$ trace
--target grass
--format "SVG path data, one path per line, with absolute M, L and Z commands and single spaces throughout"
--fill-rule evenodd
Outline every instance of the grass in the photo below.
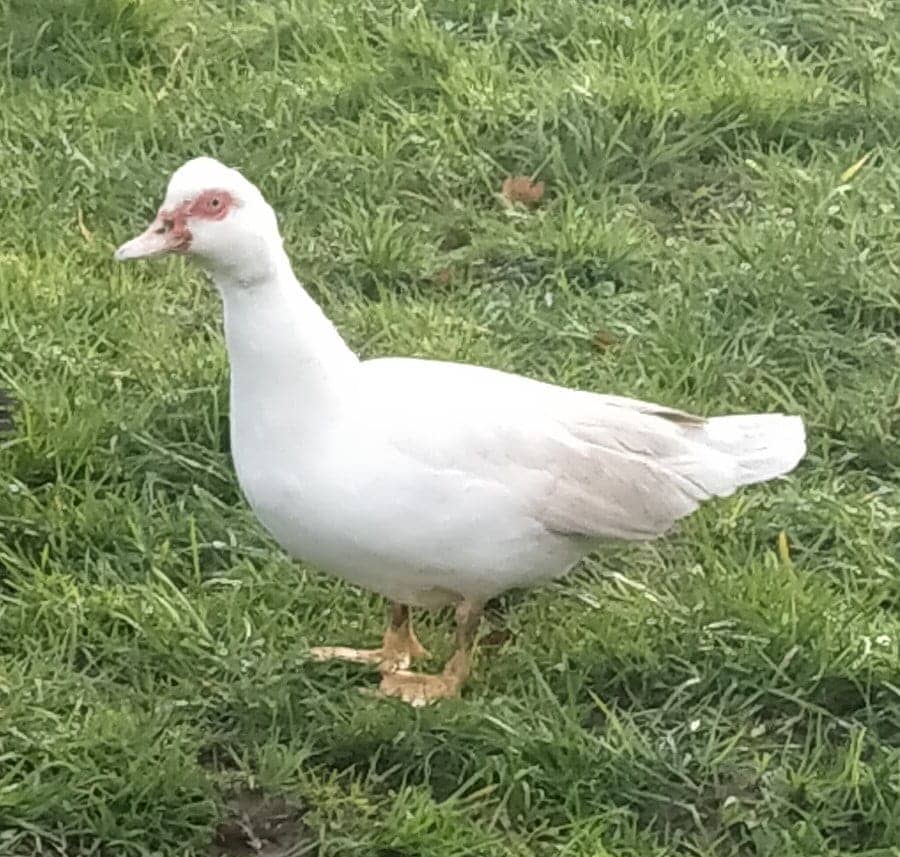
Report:
M 245 812 L 256 834 L 278 814 L 291 816 L 268 854 L 399 856 L 900 855 L 900 256 L 900 10 L 889 0 L 434 1 L 0 0 L 0 383 L 18 396 L 17 433 L 0 446 L 0 849 L 2 855 L 189 855 L 253 853 L 248 831 L 228 818 Z M 792 478 L 706 507 L 664 542 L 605 551 L 560 585 L 505 598 L 492 619 L 512 640 L 484 650 L 465 699 L 420 712 L 359 697 L 365 670 L 306 662 L 309 643 L 372 643 L 382 630 L 379 601 L 289 560 L 266 538 L 239 497 L 227 448 L 227 373 L 216 300 L 199 275 L 179 262 L 116 268 L 110 252 L 153 214 L 171 169 L 202 152 L 242 167 L 276 206 L 298 274 L 362 355 L 411 354 L 485 363 L 568 385 L 639 396 L 706 413 L 780 409 L 804 415 L 810 454 Z M 530 175 L 547 183 L 537 210 L 506 209 L 497 194 L 506 175 Z M 446 621 L 424 619 L 424 640 L 439 657 L 447 653 Z M 846 181 L 841 174 L 866 153 L 870 160 Z

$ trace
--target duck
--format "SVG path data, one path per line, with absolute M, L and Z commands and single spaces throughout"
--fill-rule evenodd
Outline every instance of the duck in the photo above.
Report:
M 197 262 L 220 294 L 230 377 L 229 421 L 233 463 L 242 493 L 261 524 L 288 555 L 357 587 L 380 594 L 388 603 L 388 622 L 380 646 L 366 650 L 340 645 L 311 647 L 311 660 L 342 660 L 370 665 L 381 674 L 374 694 L 419 706 L 458 696 L 470 674 L 485 603 L 508 590 L 535 587 L 563 577 L 604 542 L 648 541 L 664 535 L 705 501 L 729 496 L 741 487 L 776 479 L 792 471 L 806 452 L 803 418 L 779 413 L 703 417 L 653 402 L 568 388 L 483 366 L 399 356 L 360 359 L 294 275 L 274 211 L 258 188 L 240 172 L 208 156 L 187 161 L 171 175 L 161 207 L 147 229 L 114 250 L 118 262 L 180 253 Z M 410 611 L 449 608 L 456 614 L 453 653 L 439 673 L 412 669 L 427 653 L 414 632 Z

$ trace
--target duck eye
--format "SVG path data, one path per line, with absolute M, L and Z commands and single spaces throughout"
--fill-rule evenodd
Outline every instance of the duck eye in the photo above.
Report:
M 210 206 L 213 208 L 218 208 L 220 204 L 220 201 L 218 197 L 213 197 L 210 201 Z

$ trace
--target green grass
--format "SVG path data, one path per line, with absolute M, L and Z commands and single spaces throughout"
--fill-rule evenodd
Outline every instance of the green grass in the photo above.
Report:
M 376 857 L 900 854 L 900 9 L 889 0 L 763 0 L 338 2 L 334 0 L 0 0 L 0 384 L 19 397 L 18 434 L 0 446 L 0 853 L 4 855 L 203 855 L 237 796 L 257 792 L 293 806 L 298 853 Z M 216 300 L 200 276 L 180 261 L 117 268 L 110 251 L 151 217 L 172 168 L 202 152 L 239 166 L 275 204 L 298 273 L 358 352 L 433 356 L 489 364 L 564 384 L 648 398 L 704 413 L 780 409 L 804 415 L 810 454 L 792 478 L 706 507 L 664 542 L 610 549 L 558 586 L 508 597 L 493 616 L 514 641 L 483 651 L 463 700 L 420 712 L 357 695 L 374 678 L 362 669 L 307 663 L 309 643 L 374 643 L 384 620 L 379 602 L 288 559 L 266 538 L 240 498 L 228 454 L 227 373 Z M 496 194 L 508 174 L 540 177 L 548 189 L 537 211 L 506 210 Z M 423 619 L 423 637 L 439 659 L 448 649 L 446 616 Z M 845 183 L 840 174 L 867 152 L 871 160 Z M 611 348 L 594 344 L 601 329 L 616 337 Z M 776 551 L 784 529 L 791 558 Z

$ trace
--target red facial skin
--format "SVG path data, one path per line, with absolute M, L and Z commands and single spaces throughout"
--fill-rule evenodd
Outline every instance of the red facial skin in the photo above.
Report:
M 171 251 L 184 253 L 189 250 L 192 239 L 192 235 L 187 223 L 188 218 L 215 221 L 224 219 L 234 205 L 233 197 L 226 191 L 218 190 L 208 190 L 191 200 L 186 201 L 172 211 L 160 210 L 157 216 L 158 231 L 166 233 L 169 238 Z

